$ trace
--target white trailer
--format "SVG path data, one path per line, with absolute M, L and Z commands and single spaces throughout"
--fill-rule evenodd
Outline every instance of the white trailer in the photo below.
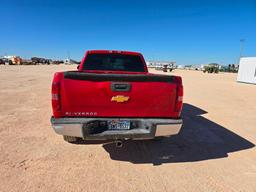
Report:
M 255 84 L 256 84 L 256 57 L 243 57 L 241 58 L 240 59 L 239 68 L 238 72 L 237 81 L 240 82 Z

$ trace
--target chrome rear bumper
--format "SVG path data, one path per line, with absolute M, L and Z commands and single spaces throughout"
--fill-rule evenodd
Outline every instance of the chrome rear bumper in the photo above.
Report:
M 51 123 L 54 130 L 57 134 L 84 138 L 86 140 L 97 140 L 120 139 L 151 139 L 158 136 L 169 136 L 178 134 L 182 126 L 182 119 L 167 119 L 135 118 L 58 118 L 56 119 L 52 117 L 51 119 Z M 105 130 L 101 132 L 97 133 L 90 133 L 89 129 L 88 124 L 97 121 L 107 121 L 110 120 L 128 120 L 132 122 L 136 122 L 138 127 L 128 130 Z

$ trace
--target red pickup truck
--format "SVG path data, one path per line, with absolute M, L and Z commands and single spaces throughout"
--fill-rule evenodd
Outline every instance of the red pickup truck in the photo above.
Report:
M 64 136 L 64 140 L 70 142 L 74 142 L 79 139 L 90 140 L 111 140 L 120 141 L 130 139 L 151 139 L 161 136 L 168 136 L 178 134 L 182 125 L 182 119 L 180 118 L 183 102 L 183 87 L 181 77 L 153 74 L 149 73 L 144 59 L 142 54 L 136 52 L 118 51 L 94 50 L 87 51 L 76 71 L 59 72 L 55 72 L 52 84 L 52 105 L 53 115 L 51 118 L 51 124 L 56 133 Z

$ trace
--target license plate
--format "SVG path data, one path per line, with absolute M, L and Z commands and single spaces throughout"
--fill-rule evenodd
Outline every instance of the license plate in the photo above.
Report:
M 124 120 L 111 120 L 113 121 L 108 121 L 108 129 L 111 130 L 129 130 L 130 128 L 130 121 Z

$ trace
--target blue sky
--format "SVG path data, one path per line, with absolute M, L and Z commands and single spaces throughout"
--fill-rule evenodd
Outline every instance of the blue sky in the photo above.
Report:
M 242 38 L 246 39 L 244 46 L 244 55 L 249 56 L 256 56 L 256 0 L 214 0 L 210 1 L 204 0 L 172 0 L 166 1 L 160 0 L 154 1 L 134 0 L 130 1 L 114 0 L 77 1 L 59 0 L 0 0 L 1 4 L 0 9 L 1 26 L 0 35 L 0 54 L 18 55 L 28 58 L 32 56 L 38 56 L 57 59 L 59 58 L 63 59 L 67 57 L 67 52 L 69 52 L 71 57 L 75 59 L 80 60 L 86 50 L 91 49 L 129 50 L 142 52 L 147 60 L 174 60 L 179 64 L 200 64 L 212 62 L 217 62 L 223 64 L 236 63 L 239 56 L 240 44 L 239 40 Z

